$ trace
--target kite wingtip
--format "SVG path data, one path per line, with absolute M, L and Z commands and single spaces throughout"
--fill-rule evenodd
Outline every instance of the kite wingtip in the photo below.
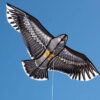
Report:
M 13 6 L 11 4 L 7 3 L 6 4 L 6 8 L 8 6 Z
M 9 6 L 13 6 L 11 4 L 7 2 L 6 5 Z
M 6 8 L 8 9 L 12 9 L 12 5 L 8 3 L 6 3 Z
M 9 9 L 12 9 L 17 8 L 9 3 L 6 3 L 6 7 Z

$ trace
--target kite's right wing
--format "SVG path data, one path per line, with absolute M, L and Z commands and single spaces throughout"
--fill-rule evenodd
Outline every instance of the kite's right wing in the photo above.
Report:
M 73 50 L 68 47 L 65 47 L 63 51 L 62 52 L 61 51 L 59 55 L 52 59 L 50 63 L 49 64 L 50 67 L 48 68 L 51 68 L 52 71 L 53 69 L 67 74 L 71 79 L 80 80 L 84 81 L 85 79 L 86 81 L 92 79 L 99 74 L 100 74 L 92 63 L 85 55 L 80 53 Z
M 43 54 L 43 53 L 46 49 L 46 47 L 50 41 L 53 37 L 41 24 L 37 19 L 25 12 L 21 10 L 20 9 L 13 6 L 9 4 L 7 4 L 7 19 L 10 24 L 16 31 L 21 32 L 22 35 L 24 40 L 29 52 L 34 59 L 37 58 Z

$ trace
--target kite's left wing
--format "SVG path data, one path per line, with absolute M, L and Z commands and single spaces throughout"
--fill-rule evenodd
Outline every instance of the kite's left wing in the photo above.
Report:
M 53 37 L 53 35 L 48 32 L 37 19 L 24 11 L 16 7 L 9 4 L 7 4 L 7 19 L 10 24 L 16 31 L 21 33 L 25 42 L 26 47 L 27 47 L 29 52 L 34 59 L 35 59 L 41 56 L 41 55 L 46 49 L 46 47 L 50 41 Z
M 80 53 L 73 50 L 68 47 L 66 47 L 59 55 L 52 59 L 50 63 L 49 64 L 49 68 L 52 70 L 56 70 L 62 72 L 66 74 L 72 79 L 84 81 L 87 80 L 85 81 L 92 79 L 99 74 L 99 73 L 95 67 L 92 63 L 85 55 Z

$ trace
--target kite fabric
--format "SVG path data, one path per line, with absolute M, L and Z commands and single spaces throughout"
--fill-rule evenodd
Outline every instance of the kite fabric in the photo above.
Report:
M 68 40 L 68 36 L 65 34 L 63 34 L 57 37 L 55 37 L 47 31 L 37 19 L 24 11 L 12 5 L 7 3 L 7 19 L 10 25 L 18 32 L 22 35 L 24 42 L 29 54 L 30 54 L 31 58 L 30 60 L 24 60 L 22 61 L 23 67 L 28 76 L 33 79 L 39 80 L 43 80 L 48 79 L 48 71 L 51 70 L 52 70 L 64 73 L 72 79 L 76 80 L 85 81 L 93 79 L 94 77 L 99 75 L 99 73 L 95 66 L 93 64 L 85 55 L 74 50 L 73 50 L 67 46 L 66 45 L 66 41 Z

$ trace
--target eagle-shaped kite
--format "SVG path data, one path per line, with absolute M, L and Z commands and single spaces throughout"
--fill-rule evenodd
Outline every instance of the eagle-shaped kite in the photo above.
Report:
M 23 67 L 30 78 L 41 80 L 46 79 L 48 79 L 48 70 L 53 70 L 65 73 L 67 75 L 72 79 L 77 80 L 86 81 L 92 79 L 96 76 L 100 74 L 99 73 L 95 67 L 89 59 L 83 54 L 73 50 L 70 48 L 66 46 L 66 41 L 68 40 L 68 36 L 65 34 L 55 37 L 46 30 L 37 19 L 24 11 L 16 7 L 9 4 L 7 4 L 7 19 L 10 24 L 16 31 L 20 32 L 24 40 L 24 41 L 29 53 L 30 53 L 32 59 L 30 60 L 24 60 L 22 61 L 23 65 Z

